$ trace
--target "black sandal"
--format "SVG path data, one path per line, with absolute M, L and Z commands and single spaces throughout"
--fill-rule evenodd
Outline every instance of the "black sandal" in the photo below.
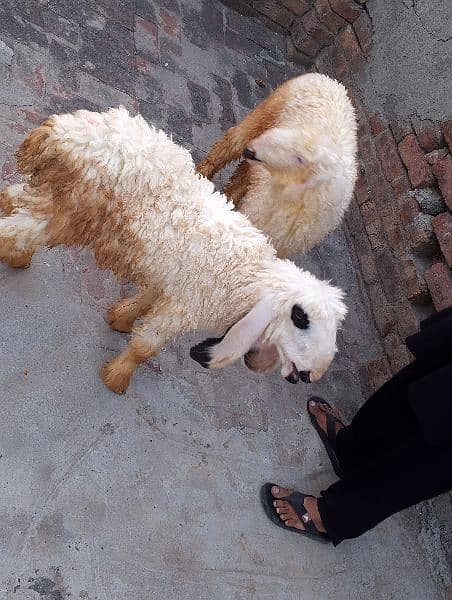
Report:
M 327 431 L 326 433 L 319 425 L 316 418 L 309 409 L 310 407 L 309 402 L 314 401 L 319 404 L 322 404 L 332 409 L 331 405 L 323 399 L 317 397 L 313 397 L 308 400 L 307 409 L 311 422 L 316 430 L 324 446 L 333 467 L 335 473 L 341 480 L 344 476 L 344 473 L 340 465 L 336 449 L 336 423 L 338 423 L 344 427 L 345 426 L 340 420 L 329 413 L 325 413 L 326 417 Z
M 260 493 L 260 497 L 263 508 L 267 516 L 273 523 L 279 527 L 293 532 L 323 543 L 328 543 L 331 541 L 327 533 L 318 530 L 309 516 L 304 504 L 304 499 L 311 496 L 295 491 L 288 496 L 279 499 L 286 501 L 291 505 L 305 526 L 305 530 L 302 530 L 286 526 L 277 513 L 273 503 L 276 499 L 271 492 L 271 488 L 277 484 L 267 483 L 262 486 Z

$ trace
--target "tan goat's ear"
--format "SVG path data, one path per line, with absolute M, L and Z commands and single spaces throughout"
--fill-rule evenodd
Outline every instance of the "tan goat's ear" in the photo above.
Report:
M 274 314 L 271 301 L 267 299 L 263 299 L 257 303 L 253 309 L 231 328 L 223 338 L 206 340 L 191 349 L 190 354 L 192 358 L 207 368 L 221 368 L 236 361 L 248 352 L 264 332 Z

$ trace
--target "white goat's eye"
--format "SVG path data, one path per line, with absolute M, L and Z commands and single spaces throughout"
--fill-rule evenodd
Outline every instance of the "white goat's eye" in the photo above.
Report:
M 307 315 L 300 305 L 295 304 L 292 309 L 291 314 L 291 318 L 295 326 L 300 329 L 307 329 L 309 326 L 309 319 Z

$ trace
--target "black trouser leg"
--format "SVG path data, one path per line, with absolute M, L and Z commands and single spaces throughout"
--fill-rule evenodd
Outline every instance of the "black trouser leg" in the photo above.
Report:
M 358 411 L 350 424 L 339 432 L 337 439 L 337 455 L 345 472 L 349 472 L 364 465 L 370 460 L 398 445 L 405 439 L 417 435 L 419 431 L 417 423 L 408 402 L 408 386 L 415 378 L 419 377 L 419 367 L 412 364 L 406 367 L 374 393 Z
M 394 448 L 385 454 L 367 463 L 364 467 L 334 484 L 324 491 L 318 502 L 320 515 L 327 531 L 335 545 L 346 539 L 357 537 L 388 517 L 407 507 L 435 496 L 452 488 L 452 446 L 444 447 L 428 446 L 420 435 L 405 440 L 398 448 Z

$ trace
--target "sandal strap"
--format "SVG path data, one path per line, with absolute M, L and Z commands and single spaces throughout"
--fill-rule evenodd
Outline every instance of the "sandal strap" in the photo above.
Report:
M 335 452 L 336 452 L 336 439 L 337 435 L 336 428 L 336 424 L 340 421 L 330 413 L 326 413 L 326 417 L 327 435 L 330 442 Z
M 304 505 L 305 498 L 309 497 L 314 498 L 313 496 L 307 495 L 297 491 L 295 491 L 287 497 L 281 498 L 288 502 L 293 508 L 299 517 L 303 524 L 305 528 L 306 532 L 319 536 L 323 536 L 324 534 L 318 530 L 311 518 L 309 517 L 308 512 Z

